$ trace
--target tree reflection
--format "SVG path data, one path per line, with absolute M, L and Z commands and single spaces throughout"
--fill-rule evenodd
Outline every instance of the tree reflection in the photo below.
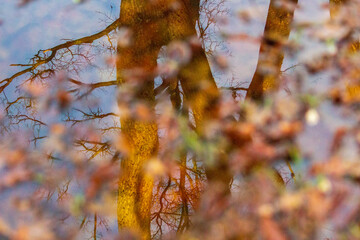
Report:
M 317 166 L 309 167 L 302 162 L 297 135 L 302 131 L 307 120 L 306 114 L 317 102 L 308 96 L 288 96 L 285 100 L 275 94 L 280 82 L 282 64 L 287 47 L 297 1 L 270 1 L 257 67 L 247 92 L 247 100 L 241 103 L 223 93 L 215 81 L 208 56 L 216 57 L 214 49 L 217 45 L 215 32 L 209 30 L 216 20 L 214 15 L 229 13 L 222 7 L 225 1 L 121 0 L 120 17 L 98 33 L 66 42 L 45 50 L 39 50 L 28 64 L 13 64 L 25 69 L 0 82 L 0 92 L 6 116 L 0 116 L 1 132 L 6 139 L 2 143 L 7 157 L 6 168 L 14 170 L 6 173 L 0 182 L 0 191 L 27 181 L 34 184 L 31 200 L 18 200 L 15 205 L 20 209 L 35 205 L 31 217 L 52 219 L 48 222 L 41 222 L 42 230 L 61 221 L 60 228 L 43 235 L 50 239 L 55 239 L 54 233 L 61 235 L 62 231 L 68 230 L 66 237 L 70 239 L 84 235 L 97 239 L 105 236 L 113 240 L 119 231 L 122 237 L 147 239 L 168 238 L 212 238 L 216 235 L 220 239 L 292 239 L 295 235 L 299 239 L 317 238 L 315 223 L 321 222 L 328 211 L 320 204 L 327 195 L 335 194 L 334 201 L 342 202 L 336 197 L 342 191 L 326 192 L 327 182 L 304 187 L 300 184 L 293 187 L 295 193 L 285 191 L 285 180 L 293 179 L 295 174 L 291 167 L 292 161 L 307 169 L 306 174 L 312 177 L 313 172 L 320 171 Z M 330 13 L 334 21 L 342 6 L 339 1 L 331 1 Z M 277 167 L 285 161 L 289 169 L 280 174 Z M 89 66 L 106 69 L 98 77 L 95 70 L 89 70 Z M 333 146 L 338 145 L 345 131 L 339 131 Z M 271 102 L 265 104 L 266 94 L 275 93 Z M 302 190 L 301 194 L 296 193 L 296 187 Z M 98 54 L 104 62 L 97 62 Z M 311 181 L 324 181 L 319 178 Z M 308 208 L 312 204 L 318 207 Z
M 281 1 L 275 0 L 271 0 L 270 3 L 265 27 L 263 37 L 260 48 L 259 58 L 256 70 L 248 90 L 246 98 L 259 100 L 259 99 L 263 98 L 264 92 L 273 90 L 278 88 L 281 68 L 284 57 L 284 48 L 289 37 L 291 29 L 291 25 L 293 18 L 295 9 L 297 4 L 297 0 Z
M 340 25 L 346 20 L 347 16 L 346 16 L 348 9 L 352 8 L 356 8 L 358 6 L 354 2 L 345 0 L 330 0 L 330 13 L 331 19 L 334 23 L 334 25 Z M 350 58 L 357 55 L 360 49 L 360 43 L 358 33 L 355 29 L 357 28 L 355 26 L 345 38 L 344 41 L 345 49 L 342 53 L 346 58 Z M 359 95 L 360 89 L 359 83 L 356 81 L 352 81 L 346 70 L 345 70 L 341 77 L 345 76 L 348 80 L 346 83 L 346 90 L 345 97 L 346 101 L 353 101 L 359 99 Z M 351 74 L 358 75 L 359 71 L 358 67 L 349 61 L 349 65 L 352 65 L 354 68 Z
M 199 193 L 205 176 L 197 162 L 206 160 L 198 156 L 193 156 L 185 149 L 179 149 L 178 167 L 174 176 L 169 173 L 167 186 L 161 184 L 166 178 L 161 178 L 157 188 L 157 193 L 153 196 L 153 176 L 144 170 L 151 159 L 156 159 L 158 146 L 158 130 L 155 109 L 155 96 L 166 88 L 175 111 L 190 125 L 193 117 L 197 134 L 201 137 L 205 137 L 206 124 L 218 116 L 216 105 L 220 95 L 211 72 L 204 48 L 197 38 L 196 27 L 200 28 L 202 38 L 208 37 L 206 31 L 213 20 L 207 20 L 207 25 L 198 25 L 200 2 L 187 1 L 174 8 L 172 1 L 159 1 L 150 3 L 122 1 L 120 17 L 103 30 L 93 35 L 69 41 L 45 50 L 41 50 L 26 64 L 13 64 L 25 69 L 1 81 L 0 93 L 12 85 L 18 86 L 20 96 L 11 101 L 5 94 L 4 104 L 9 122 L 8 129 L 28 121 L 35 130 L 32 140 L 35 147 L 46 139 L 57 141 L 61 146 L 48 152 L 48 158 L 52 161 L 63 161 L 68 157 L 59 153 L 65 148 L 78 149 L 88 161 L 103 158 L 111 159 L 110 165 L 104 164 L 105 169 L 121 158 L 121 173 L 118 191 L 118 224 L 120 229 L 125 228 L 140 232 L 145 239 L 150 237 L 150 221 L 155 222 L 159 231 L 166 225 L 171 229 L 180 233 L 185 231 L 191 224 L 190 215 L 194 212 L 199 198 Z M 84 82 L 76 78 L 87 65 L 92 63 L 97 42 L 104 37 L 109 39 L 110 44 L 117 43 L 117 53 L 113 58 L 116 63 L 116 80 L 96 82 Z M 110 119 L 118 119 L 119 115 L 113 112 L 103 112 L 100 107 L 88 103 L 96 90 L 121 84 L 118 100 L 120 110 L 129 112 L 120 116 L 121 125 L 111 125 Z M 58 107 L 60 116 L 69 127 L 74 129 L 97 122 L 96 128 L 90 127 L 86 135 L 80 136 L 76 133 L 70 139 L 69 146 L 62 146 L 65 130 L 62 126 L 43 120 L 42 114 L 36 111 L 39 104 L 50 112 L 53 107 Z M 218 165 L 203 164 L 209 181 L 221 182 L 227 190 L 231 176 L 226 171 L 226 158 Z M 165 51 L 168 57 L 172 58 L 177 67 L 169 72 L 157 63 L 160 50 L 163 46 L 167 46 Z M 59 182 L 57 200 L 62 201 L 68 194 L 70 179 L 63 183 Z M 114 148 L 113 142 L 108 140 L 108 135 L 119 134 L 124 144 L 118 149 Z M 97 178 L 90 180 L 90 190 L 85 194 L 91 198 L 100 187 Z M 164 81 L 158 88 L 154 88 L 154 77 L 160 74 Z M 94 239 L 96 236 L 96 226 L 100 215 L 94 214 Z M 122 36 L 124 32 L 130 34 L 131 41 L 128 46 L 124 41 L 127 36 Z M 47 195 L 48 202 L 53 198 L 55 191 L 51 190 Z M 89 217 L 84 217 L 81 223 L 81 229 L 87 221 Z M 159 232 L 154 231 L 153 236 L 159 236 Z M 219 173 L 220 165 L 225 174 Z M 211 17 L 211 12 L 207 12 L 206 16 Z M 159 200 L 159 207 L 154 203 Z M 154 210 L 150 213 L 151 205 Z M 201 7 L 208 11 L 208 7 Z M 128 98 L 124 94 L 131 94 Z
M 128 157 L 122 161 L 123 174 L 119 182 L 118 219 L 120 228 L 126 227 L 137 230 L 141 229 L 144 238 L 150 238 L 150 211 L 153 180 L 142 169 L 146 162 L 157 154 L 157 128 L 153 118 L 155 96 L 153 75 L 156 75 L 157 58 L 161 47 L 168 44 L 168 55 L 174 54 L 179 68 L 177 74 L 165 80 L 170 87 L 173 104 L 179 108 L 181 105 L 190 107 L 195 121 L 197 133 L 202 137 L 206 128 L 206 123 L 217 117 L 219 91 L 216 85 L 204 50 L 196 38 L 196 23 L 199 17 L 200 1 L 188 1 L 182 2 L 174 9 L 171 1 L 160 1 L 152 3 L 134 2 L 123 1 L 121 6 L 120 21 L 123 25 L 127 26 L 131 32 L 132 41 L 131 46 L 123 47 L 118 43 L 118 53 L 117 74 L 118 82 L 122 84 L 137 82 L 136 89 L 130 103 L 120 103 L 120 107 L 128 108 L 131 115 L 121 118 L 122 131 L 131 149 Z M 226 168 L 226 159 L 212 166 L 205 163 L 208 180 L 222 183 L 226 190 L 231 177 Z M 188 212 L 186 198 L 184 194 L 185 173 L 181 171 L 180 182 L 183 202 L 182 217 L 179 224 L 182 229 L 183 214 Z M 139 108 L 140 103 L 150 115 L 145 119 L 141 119 L 137 116 L 131 114 L 134 108 Z M 185 104 L 181 104 L 180 98 L 174 96 L 179 90 L 179 82 L 184 94 Z M 169 177 L 169 183 L 159 199 L 160 203 L 160 213 L 163 209 L 162 198 L 171 184 L 171 177 Z M 189 224 L 188 216 L 185 215 L 185 227 Z M 186 151 L 181 158 L 186 159 Z M 183 160 L 183 165 L 187 160 Z M 162 218 L 158 217 L 157 221 Z

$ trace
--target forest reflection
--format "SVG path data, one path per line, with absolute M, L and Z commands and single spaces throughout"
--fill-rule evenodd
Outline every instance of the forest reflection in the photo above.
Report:
M 288 42 L 298 0 L 270 1 L 256 69 L 248 88 L 218 86 L 213 75 L 215 71 L 223 71 L 228 67 L 213 49 L 222 43 L 213 31 L 218 16 L 227 14 L 223 1 L 169 0 L 146 1 L 140 0 L 121 0 L 120 17 L 99 32 L 37 52 L 28 64 L 12 64 L 25 69 L 0 82 L 1 99 L 5 114 L 1 120 L 1 134 L 7 138 L 2 145 L 7 150 L 2 154 L 10 156 L 6 162 L 8 168 L 17 169 L 17 174 L 5 175 L 0 191 L 20 182 L 35 181 L 35 187 L 31 185 L 26 202 L 35 208 L 28 218 L 53 219 L 43 224 L 52 229 L 58 220 L 66 227 L 49 232 L 40 239 L 56 239 L 55 233 L 71 239 L 79 235 L 95 238 L 114 238 L 117 234 L 114 227 L 121 233 L 120 238 L 158 239 L 163 237 L 187 239 L 191 237 L 210 239 L 217 232 L 213 239 L 255 239 L 257 235 L 268 239 L 288 239 L 272 216 L 263 207 L 264 216 L 255 216 L 251 213 L 275 196 L 281 195 L 289 182 L 293 182 L 294 173 L 290 161 L 294 157 L 295 135 L 301 131 L 303 122 L 299 116 L 309 108 L 290 101 L 275 103 L 273 108 L 274 114 L 268 113 L 266 120 L 261 119 L 259 107 L 265 100 L 266 94 L 279 91 L 282 86 L 282 65 L 285 54 L 298 50 Z M 100 56 L 106 59 L 106 67 L 113 77 L 100 82 L 77 78 Z M 315 231 L 306 220 L 300 223 L 299 229 L 308 229 L 298 239 L 315 236 Z M 335 18 L 341 7 L 340 1 L 330 1 L 331 18 Z M 18 142 L 24 129 L 32 146 Z M 353 96 L 358 97 L 358 85 L 347 89 Z M 351 42 L 350 47 L 354 53 L 360 48 L 358 42 Z M 104 96 L 108 102 L 110 93 L 114 95 L 112 103 L 98 100 Z M 9 230 L 2 235 L 17 236 Z M 282 105 L 293 111 L 284 113 Z M 278 164 L 282 164 L 286 167 L 279 171 Z M 263 231 L 257 231 L 256 221 Z M 285 120 L 278 124 L 275 119 Z M 296 218 L 288 217 L 290 223 Z M 268 192 L 262 195 L 263 188 Z M 8 147 L 16 144 L 20 147 Z

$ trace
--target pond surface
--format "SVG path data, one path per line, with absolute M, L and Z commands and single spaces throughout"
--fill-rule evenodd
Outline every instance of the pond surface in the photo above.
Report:
M 2 0 L 0 14 L 0 87 L 7 86 L 1 91 L 2 109 L 7 109 L 7 104 L 17 101 L 21 102 L 24 95 L 24 91 L 36 95 L 39 100 L 39 106 L 31 114 L 40 113 L 39 121 L 32 124 L 30 119 L 15 117 L 6 132 L 25 130 L 35 139 L 32 143 L 34 150 L 41 145 L 55 151 L 59 147 L 58 139 L 54 138 L 44 141 L 45 136 L 52 131 L 43 127 L 65 122 L 73 127 L 81 117 L 87 118 L 93 128 L 113 128 L 115 132 L 106 132 L 103 136 L 104 140 L 112 139 L 119 128 L 116 74 L 114 63 L 117 36 L 113 30 L 94 40 L 91 44 L 87 43 L 81 45 L 61 48 L 53 62 L 44 64 L 23 74 L 16 75 L 28 68 L 34 56 L 50 56 L 51 52 L 47 50 L 75 39 L 80 39 L 101 32 L 118 18 L 120 10 L 120 1 L 110 0 L 96 0 L 80 1 L 38 0 L 19 6 L 20 1 Z M 269 2 L 265 0 L 227 0 L 221 7 L 224 11 L 207 30 L 213 34 L 203 43 L 208 52 L 208 57 L 215 80 L 219 88 L 238 87 L 247 88 L 254 74 L 259 58 L 260 38 L 264 30 Z M 320 120 L 318 124 L 306 127 L 304 132 L 297 140 L 306 154 L 320 161 L 326 159 L 335 127 L 353 125 L 353 120 L 343 118 L 343 112 L 329 105 L 324 104 L 319 108 Z M 295 42 L 301 42 L 303 47 L 300 53 L 293 55 L 286 55 L 282 67 L 284 76 L 303 73 L 303 62 L 322 51 L 328 51 L 327 46 L 316 41 L 298 29 L 290 33 L 290 39 Z M 299 5 L 295 12 L 294 25 L 309 23 L 319 26 L 329 19 L 328 9 L 323 6 L 328 1 L 320 0 L 300 0 Z M 58 96 L 62 89 L 71 90 L 75 100 L 69 113 L 61 113 L 53 108 L 49 100 L 52 95 Z M 311 76 L 305 84 L 305 88 L 321 92 L 328 87 L 331 73 Z M 217 68 L 214 58 L 221 55 L 226 57 L 229 68 L 224 72 Z M 5 114 L 21 115 L 28 108 L 25 100 L 23 104 L 17 105 Z M 238 16 L 247 9 L 254 19 L 249 22 L 242 21 Z M 34 77 L 41 76 L 41 84 L 30 87 L 24 83 Z M 102 228 L 116 229 L 116 219 L 103 222 Z M 87 127 L 77 129 L 75 134 L 92 136 Z M 237 101 L 242 101 L 245 96 L 245 91 L 237 90 Z M 70 184 L 69 192 L 82 192 L 81 188 Z M 70 87 L 60 80 L 65 76 L 72 80 Z M 27 185 L 23 188 L 30 192 L 37 187 Z M 72 164 L 60 166 L 71 171 Z M 52 74 L 42 76 L 39 72 L 45 73 L 50 69 Z M 9 199 L 8 193 L 0 195 L 2 199 Z M 155 85 L 160 86 L 162 82 L 158 77 Z M 224 35 L 232 35 L 234 38 L 224 39 Z M 49 106 L 45 112 L 41 110 L 43 106 Z M 347 154 L 351 157 L 353 153 L 350 149 Z M 100 119 L 88 117 L 92 114 Z M 246 35 L 244 39 L 236 37 Z M 96 155 L 94 161 L 100 161 Z M 283 91 L 284 96 L 290 92 Z M 8 78 L 12 81 L 1 81 Z M 63 102 L 67 101 L 65 95 Z

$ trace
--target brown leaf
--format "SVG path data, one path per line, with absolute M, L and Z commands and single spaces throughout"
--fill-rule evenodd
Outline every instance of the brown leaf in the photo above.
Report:
M 261 233 L 263 236 L 265 240 L 284 240 L 288 239 L 278 224 L 270 218 L 266 217 L 265 217 L 261 219 L 260 227 L 261 229 Z

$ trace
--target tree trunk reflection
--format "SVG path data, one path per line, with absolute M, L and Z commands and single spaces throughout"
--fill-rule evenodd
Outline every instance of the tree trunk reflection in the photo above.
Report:
M 117 79 L 120 86 L 137 80 L 134 105 L 143 103 L 154 114 L 155 99 L 154 88 L 154 79 L 158 54 L 161 47 L 173 41 L 183 41 L 190 45 L 192 49 L 190 61 L 180 68 L 178 76 L 173 79 L 166 79 L 170 84 L 170 94 L 173 106 L 179 110 L 180 106 L 189 107 L 192 111 L 195 121 L 197 132 L 201 138 L 206 130 L 206 125 L 218 116 L 217 104 L 220 94 L 215 82 L 204 50 L 201 44 L 192 43 L 197 37 L 195 26 L 199 16 L 199 1 L 187 1 L 179 2 L 177 8 L 173 8 L 172 1 L 162 1 L 150 2 L 125 0 L 121 2 L 120 24 L 130 29 L 132 38 L 131 45 L 124 47 L 118 44 Z M 121 165 L 121 175 L 119 183 L 118 206 L 118 225 L 120 230 L 126 228 L 141 232 L 142 238 L 146 239 L 150 238 L 150 212 L 153 184 L 153 180 L 143 169 L 149 159 L 156 156 L 158 146 L 157 128 L 154 118 L 150 120 L 139 119 L 134 116 L 128 116 L 121 119 L 122 132 L 130 146 L 131 151 L 128 156 L 123 159 Z M 182 207 L 180 220 L 178 228 L 180 232 L 186 229 L 190 225 L 189 217 L 188 200 L 185 189 L 186 185 L 185 181 L 187 152 L 183 152 L 181 157 L 179 190 L 181 195 Z M 226 193 L 228 193 L 231 176 L 227 169 L 226 158 L 213 165 L 206 164 L 206 159 L 201 159 L 205 162 L 206 173 L 209 181 L 219 183 L 224 187 Z M 185 102 L 181 104 L 181 99 L 179 95 L 179 81 L 184 92 Z M 171 177 L 169 179 L 171 185 Z
M 283 48 L 287 41 L 291 30 L 291 25 L 293 18 L 295 9 L 297 4 L 297 0 L 287 0 L 283 1 L 275 0 L 271 0 L 270 2 L 263 38 L 261 43 L 257 67 L 248 90 L 246 98 L 250 99 L 259 100 L 263 99 L 264 92 L 274 90 L 278 88 L 281 68 L 284 57 L 284 52 Z

